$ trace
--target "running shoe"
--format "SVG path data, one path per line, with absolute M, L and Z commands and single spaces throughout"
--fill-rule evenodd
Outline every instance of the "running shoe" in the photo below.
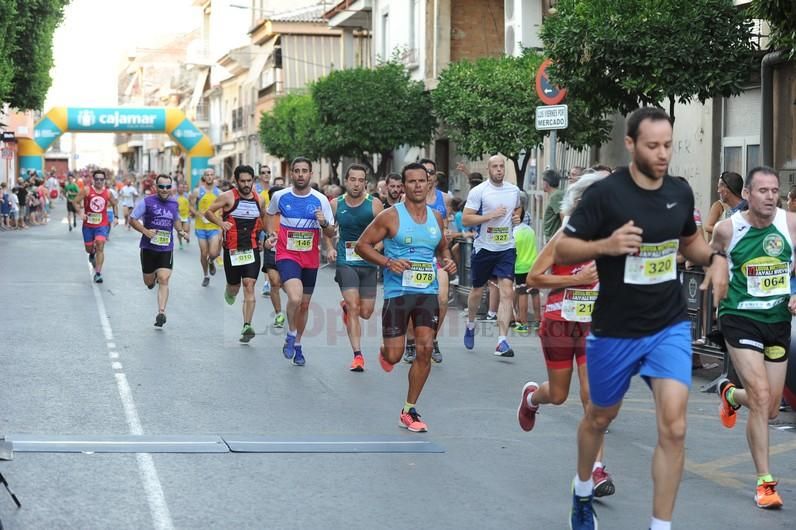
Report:
M 379 356 L 379 361 L 381 366 L 384 371 L 390 373 L 393 369 L 395 367 L 384 358 L 382 353 L 380 349 Z
M 72 225 L 70 223 L 68 226 L 68 230 L 70 233 L 73 229 Z
M 103 278 L 101 274 L 102 273 L 95 273 L 93 279 L 94 282 L 99 284 L 103 283 Z
M 286 319 L 284 314 L 280 312 L 275 317 L 274 324 L 274 328 L 284 328 L 285 322 Z
M 255 337 L 256 334 L 253 328 L 250 324 L 244 324 L 242 331 L 241 336 L 239 340 L 242 343 L 248 343 L 251 339 Z
M 570 514 L 570 530 L 598 530 L 598 520 L 592 504 L 593 496 L 581 497 L 577 496 L 574 492 L 574 483 L 573 485 L 573 502 Z
M 215 275 L 216 273 L 216 266 L 213 259 L 209 258 L 208 261 L 208 270 L 210 275 Z
M 439 348 L 438 341 L 434 339 L 433 344 L 433 349 L 431 354 L 431 358 L 433 362 L 438 364 L 442 362 L 443 358 L 441 352 Z
M 735 388 L 735 385 L 725 378 L 720 381 L 718 387 L 720 399 L 719 410 L 720 419 L 724 427 L 730 429 L 735 426 L 737 419 L 736 411 L 741 407 L 739 406 L 732 406 L 727 399 L 726 395 L 731 388 Z
M 536 414 L 538 410 L 538 405 L 532 407 L 528 405 L 527 398 L 529 394 L 538 390 L 538 384 L 534 382 L 527 382 L 524 386 L 522 390 L 521 402 L 518 408 L 517 414 L 517 418 L 520 426 L 523 431 L 528 432 L 534 428 Z
M 593 496 L 596 498 L 613 495 L 615 492 L 615 486 L 610 475 L 605 470 L 605 466 L 601 466 L 593 470 L 592 475 L 592 479 L 594 484 L 593 491 Z
M 497 320 L 497 315 L 490 315 L 488 314 L 484 316 L 477 319 L 477 320 L 487 322 L 496 322 Z
M 510 357 L 514 357 L 514 351 L 504 339 L 498 344 L 494 353 L 495 356 L 506 357 L 506 358 Z
M 202 281 L 202 287 L 206 287 L 209 285 L 210 281 L 209 277 L 204 277 Z
M 271 289 L 270 282 L 266 280 L 263 285 L 262 292 L 262 296 L 268 296 L 270 295 Z
M 403 361 L 408 364 L 412 364 L 416 358 L 416 345 L 413 343 L 407 343 L 406 350 L 403 357 Z
M 420 416 L 413 406 L 408 412 L 401 411 L 399 422 L 399 426 L 407 429 L 412 432 L 427 432 L 428 429 L 426 423 L 420 420 Z
M 166 323 L 166 315 L 163 313 L 159 313 L 157 314 L 154 326 L 160 328 Z
M 363 372 L 365 364 L 364 357 L 361 355 L 354 355 L 353 359 L 350 366 L 350 371 L 355 372 Z
M 764 509 L 774 509 L 782 507 L 783 503 L 782 499 L 775 489 L 777 483 L 775 480 L 770 482 L 764 482 L 756 487 L 756 493 L 754 498 L 757 506 Z
M 533 333 L 538 333 L 539 330 L 541 325 L 541 322 L 537 320 L 530 322 L 530 331 L 535 332 Z
M 526 324 L 517 323 L 514 328 L 514 330 L 517 334 L 522 335 L 527 335 L 529 332 L 529 326 Z
M 475 329 L 470 329 L 466 327 L 465 331 L 464 340 L 464 345 L 466 349 L 471 350 L 474 348 L 474 335 Z
M 305 359 L 303 355 L 301 345 L 294 345 L 294 355 L 291 361 L 293 365 L 298 366 L 305 366 Z
M 235 301 L 235 296 L 228 293 L 225 288 L 224 293 L 224 298 L 225 302 L 229 305 L 233 305 Z
M 296 336 L 288 334 L 286 337 L 282 352 L 284 357 L 287 359 L 293 359 L 295 352 L 295 344 Z
M 341 316 L 345 328 L 349 327 L 348 326 L 348 319 L 347 304 L 344 300 L 340 302 L 340 306 L 342 311 Z

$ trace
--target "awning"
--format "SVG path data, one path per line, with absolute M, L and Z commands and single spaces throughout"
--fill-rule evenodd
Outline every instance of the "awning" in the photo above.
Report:
M 263 44 L 258 51 L 249 69 L 245 83 L 252 85 L 259 89 L 259 84 L 258 80 L 268 59 L 272 55 L 276 41 L 276 38 L 272 38 Z
M 337 9 L 335 14 L 329 18 L 329 27 L 335 27 L 362 28 L 371 29 L 371 22 L 372 0 L 355 0 L 348 5 L 338 6 L 342 9 Z M 335 13 L 335 8 L 326 14 Z
M 188 110 L 194 115 L 204 91 L 204 87 L 209 73 L 209 69 L 203 69 L 198 75 L 195 84 L 194 90 L 191 97 Z

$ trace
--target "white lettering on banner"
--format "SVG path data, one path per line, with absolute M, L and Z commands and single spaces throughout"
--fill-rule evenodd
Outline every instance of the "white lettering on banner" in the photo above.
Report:
M 111 125 L 115 128 L 117 128 L 121 125 L 135 125 L 152 126 L 157 119 L 157 115 L 151 114 L 135 114 L 129 115 L 116 112 L 112 114 L 100 114 L 98 118 L 98 123 L 105 125 Z

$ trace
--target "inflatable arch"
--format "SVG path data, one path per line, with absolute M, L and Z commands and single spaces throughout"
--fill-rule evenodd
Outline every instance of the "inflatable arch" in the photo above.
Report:
M 34 170 L 42 176 L 44 168 L 44 154 L 51 144 L 64 132 L 141 133 L 167 133 L 186 154 L 185 176 L 190 175 L 192 189 L 196 186 L 203 170 L 210 166 L 209 161 L 215 152 L 209 138 L 190 121 L 180 109 L 167 107 L 115 108 L 66 107 L 54 107 L 35 125 L 32 139 L 20 138 L 18 150 L 20 178 L 27 178 L 27 171 Z

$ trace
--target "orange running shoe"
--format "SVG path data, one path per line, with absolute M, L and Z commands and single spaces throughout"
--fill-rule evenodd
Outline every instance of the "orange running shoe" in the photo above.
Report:
M 734 427 L 737 420 L 737 416 L 736 411 L 741 407 L 731 405 L 726 396 L 729 389 L 737 387 L 727 379 L 724 379 L 719 382 L 719 394 L 720 398 L 719 413 L 722 424 L 727 428 L 730 429 Z
M 354 355 L 353 359 L 350 366 L 350 371 L 355 372 L 363 372 L 365 364 L 363 355 Z
M 407 429 L 412 432 L 427 432 L 427 426 L 424 422 L 420 420 L 420 416 L 417 412 L 414 407 L 407 412 L 402 411 L 400 415 L 399 426 Z
M 379 357 L 379 361 L 381 366 L 384 371 L 389 373 L 393 370 L 394 366 L 391 364 L 384 358 L 380 348 Z
M 776 480 L 769 482 L 764 482 L 756 487 L 755 501 L 757 506 L 764 509 L 775 509 L 783 506 L 783 502 L 780 496 L 776 491 L 775 487 L 777 484 Z

